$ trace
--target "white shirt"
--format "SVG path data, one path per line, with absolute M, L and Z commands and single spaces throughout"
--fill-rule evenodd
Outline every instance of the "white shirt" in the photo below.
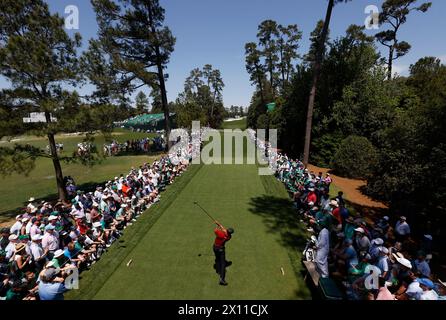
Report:
M 22 227 L 22 222 L 18 221 L 16 221 L 10 229 L 10 233 L 13 234 L 17 234 L 17 235 L 19 234 Z
M 423 292 L 418 282 L 419 281 L 413 281 L 408 287 L 405 293 L 413 300 L 418 300 L 421 295 Z
M 35 235 L 41 234 L 41 232 L 39 226 L 35 225 L 32 225 L 30 229 L 30 233 L 29 231 L 31 238 Z
M 438 294 L 433 290 L 427 290 L 429 291 L 425 291 L 420 295 L 419 300 L 438 300 Z
M 30 234 L 30 230 L 32 226 L 33 225 L 31 221 L 29 221 L 26 226 L 26 234 Z
M 49 234 L 51 233 L 46 232 L 42 239 L 42 246 L 44 249 L 48 248 L 48 250 L 53 251 L 57 250 L 59 247 L 59 243 L 58 239 L 55 235 Z
M 41 245 L 37 243 L 33 242 L 32 242 L 30 246 L 31 254 L 34 260 L 35 261 L 39 260 L 42 256 L 44 252 L 44 251 Z
M 9 243 L 6 247 L 5 249 L 6 253 L 6 260 L 9 260 L 11 258 L 15 251 L 15 243 L 9 242 Z

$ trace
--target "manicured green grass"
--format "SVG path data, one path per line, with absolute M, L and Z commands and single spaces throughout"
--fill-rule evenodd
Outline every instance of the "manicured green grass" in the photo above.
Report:
M 16 209 L 22 207 L 27 200 L 31 197 L 38 199 L 43 198 L 56 198 L 56 183 L 53 165 L 51 159 L 39 158 L 36 162 L 36 167 L 28 176 L 16 174 L 9 175 L 4 177 L 0 176 L 0 223 L 4 223 L 10 221 L 12 217 L 19 213 Z M 132 166 L 136 167 L 141 165 L 145 162 L 152 162 L 155 156 L 137 155 L 135 156 L 123 156 L 106 158 L 99 164 L 92 167 L 84 166 L 80 164 L 71 164 L 61 163 L 64 175 L 71 175 L 75 180 L 77 184 L 85 187 L 101 183 L 109 180 L 122 173 L 127 173 Z M 56 137 L 56 142 L 64 144 L 64 154 L 71 155 L 78 143 L 82 141 L 83 136 L 62 136 L 60 135 Z M 113 137 L 120 142 L 128 140 L 146 137 L 153 137 L 153 134 L 141 133 L 136 133 L 119 129 L 114 133 Z M 22 144 L 26 142 L 37 147 L 45 148 L 48 143 L 43 137 L 19 137 L 24 140 L 16 141 Z M 95 143 L 101 151 L 105 140 L 103 135 L 97 135 L 95 138 Z M 1 146 L 7 146 L 9 143 L 2 143 Z
M 67 295 L 71 299 L 306 299 L 310 296 L 301 276 L 300 252 L 305 236 L 283 186 L 272 176 L 259 176 L 257 165 L 192 165 L 189 170 L 162 194 L 161 201 L 145 212 L 141 218 L 125 231 L 125 235 L 91 269 L 81 275 L 80 290 L 74 290 Z M 227 279 L 229 287 L 218 286 L 218 277 L 213 268 L 214 259 L 212 249 L 214 225 L 210 219 L 194 205 L 194 200 L 198 202 L 223 224 L 235 228 L 233 239 L 227 244 L 227 259 L 233 261 L 233 265 L 228 268 Z
M 247 127 L 247 118 L 243 118 L 243 119 L 231 121 L 227 121 L 223 122 L 222 127 L 222 129 L 240 129 L 245 130 Z

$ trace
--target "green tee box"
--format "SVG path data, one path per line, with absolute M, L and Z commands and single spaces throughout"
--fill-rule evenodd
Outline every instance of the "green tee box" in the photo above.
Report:
M 320 278 L 319 281 L 319 289 L 324 300 L 343 300 L 343 295 L 341 291 L 339 289 L 336 284 L 332 279 L 328 278 Z

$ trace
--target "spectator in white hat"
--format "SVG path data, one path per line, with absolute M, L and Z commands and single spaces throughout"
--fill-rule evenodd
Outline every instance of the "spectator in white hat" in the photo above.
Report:
M 389 251 L 388 250 L 386 247 L 381 246 L 378 250 L 379 250 L 379 257 L 377 262 L 376 265 L 381 271 L 381 277 L 385 279 L 387 279 L 389 270 L 388 259 L 388 255 Z
M 395 233 L 396 237 L 399 242 L 404 242 L 410 234 L 411 232 L 410 227 L 405 216 L 401 216 L 395 226 Z
M 32 236 L 32 242 L 30 246 L 31 254 L 37 270 L 38 272 L 42 269 L 46 262 L 47 261 L 48 249 L 43 250 L 42 246 L 41 241 L 43 237 L 39 234 L 35 234 L 37 235 Z
M 10 233 L 13 234 L 19 235 L 22 227 L 22 215 L 17 215 L 16 218 L 16 222 L 12 225 L 10 229 Z
M 17 244 L 19 242 L 18 237 L 16 234 L 11 234 L 8 239 L 9 241 L 9 242 L 5 249 L 6 253 L 6 259 L 9 261 L 14 254 L 15 250 L 15 244 Z
M 58 236 L 55 235 L 55 227 L 50 224 L 45 227 L 45 233 L 42 239 L 42 245 L 43 249 L 47 249 L 49 252 L 49 258 L 51 259 L 53 256 L 54 252 L 58 249 L 59 249 L 59 240 Z
M 363 252 L 367 253 L 369 251 L 370 245 L 371 244 L 369 239 L 365 233 L 365 230 L 361 227 L 354 229 L 355 233 L 355 237 L 354 242 L 356 248 L 358 252 L 362 253 Z
M 378 259 L 379 255 L 379 247 L 383 245 L 384 243 L 383 239 L 379 238 L 378 238 L 371 240 L 371 245 L 369 250 L 369 254 L 370 254 L 372 259 L 374 260 Z

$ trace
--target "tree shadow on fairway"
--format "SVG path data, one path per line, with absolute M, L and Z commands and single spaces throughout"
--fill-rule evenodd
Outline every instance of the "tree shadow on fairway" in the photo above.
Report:
M 251 208 L 249 209 L 252 213 L 263 217 L 269 232 L 281 234 L 281 243 L 287 248 L 296 250 L 304 247 L 306 239 L 304 232 L 299 220 L 296 210 L 294 209 L 290 200 L 268 195 L 265 195 L 257 197 L 251 198 L 250 203 Z
M 303 280 L 303 270 L 301 262 L 302 252 L 306 242 L 307 236 L 303 224 L 301 224 L 297 213 L 289 199 L 268 195 L 264 195 L 251 198 L 249 211 L 254 214 L 262 217 L 266 226 L 268 227 L 268 232 L 280 235 L 280 243 L 287 249 L 292 266 L 296 277 L 301 285 L 295 291 L 296 298 L 301 299 L 309 299 L 311 296 Z

